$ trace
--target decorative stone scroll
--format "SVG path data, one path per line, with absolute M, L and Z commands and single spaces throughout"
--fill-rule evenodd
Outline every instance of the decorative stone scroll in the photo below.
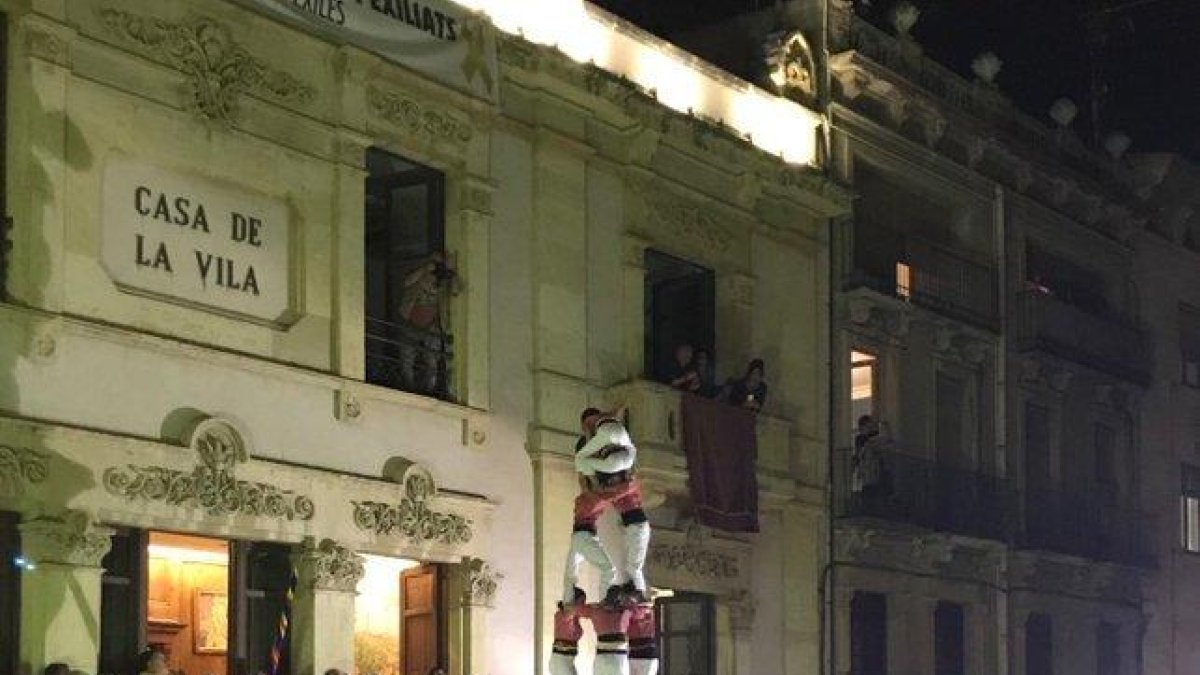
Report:
M 240 434 L 229 423 L 211 417 L 197 425 L 191 435 L 189 445 L 199 455 L 200 463 L 190 472 L 161 467 L 128 465 L 124 467 L 111 467 L 103 474 L 103 484 L 109 493 L 126 499 L 159 502 L 172 506 L 200 507 L 213 516 L 239 515 L 308 521 L 314 516 L 315 506 L 310 498 L 266 483 L 252 482 L 236 479 L 235 472 L 237 466 L 247 461 L 248 456 Z
M 392 504 L 372 501 L 354 502 L 354 522 L 359 529 L 385 536 L 397 534 L 402 537 L 421 542 L 438 542 L 449 545 L 463 544 L 470 541 L 473 534 L 470 520 L 460 515 L 439 512 L 432 509 L 430 503 L 436 494 L 437 488 L 429 472 L 418 464 L 407 463 L 393 478 L 403 486 L 404 498 L 398 503 Z
M 462 564 L 465 575 L 465 582 L 462 597 L 462 603 L 467 606 L 486 607 L 490 608 L 494 606 L 495 595 L 503 575 L 495 571 L 489 563 L 481 559 L 470 558 L 464 560 Z
M 374 114 L 392 124 L 415 134 L 421 134 L 436 140 L 443 140 L 461 144 L 470 141 L 473 135 L 473 130 L 469 121 L 449 112 L 400 94 L 368 85 L 367 92 L 367 104 Z
M 814 101 L 816 93 L 815 67 L 811 48 L 801 32 L 796 31 L 788 33 L 779 33 L 771 36 L 765 45 L 766 61 L 768 76 L 779 95 L 791 98 L 807 105 Z
M 202 18 L 187 22 L 175 22 L 108 8 L 99 11 L 100 20 L 114 34 L 183 72 L 187 78 L 190 92 L 190 105 L 204 118 L 232 125 L 236 120 L 239 95 L 250 93 L 269 97 L 279 101 L 306 104 L 315 97 L 315 89 L 284 71 L 271 67 L 234 40 L 228 27 L 208 19 Z
M 703 527 L 694 523 L 687 528 L 686 542 L 682 544 L 666 544 L 652 541 L 648 556 L 650 563 L 671 571 L 682 571 L 696 577 L 724 580 L 739 578 L 741 572 L 737 556 L 712 550 L 705 546 Z
M 0 496 L 19 496 L 24 494 L 25 487 L 42 483 L 48 476 L 48 455 L 30 449 L 0 445 Z
M 310 537 L 305 540 L 299 555 L 299 563 L 301 583 L 309 588 L 345 592 L 354 592 L 365 571 L 363 558 L 353 551 L 330 539 L 324 539 L 318 544 Z
M 639 224 L 643 232 L 661 231 L 679 241 L 688 242 L 710 255 L 720 254 L 734 243 L 734 236 L 717 222 L 709 210 L 696 203 L 679 196 L 673 195 L 656 186 L 632 181 L 629 188 L 642 204 L 643 210 Z
M 93 525 L 91 517 L 85 512 L 72 510 L 55 517 L 41 517 L 26 521 L 19 525 L 24 555 L 32 561 L 39 563 L 48 563 L 92 567 L 98 567 L 111 547 L 112 530 Z

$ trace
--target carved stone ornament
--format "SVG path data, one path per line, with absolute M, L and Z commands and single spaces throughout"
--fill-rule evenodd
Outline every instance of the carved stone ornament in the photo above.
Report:
M 765 47 L 768 75 L 778 94 L 808 104 L 814 99 L 816 92 L 815 67 L 811 48 L 801 31 L 777 34 L 770 37 Z
M 465 583 L 462 598 L 463 605 L 493 608 L 495 596 L 499 583 L 503 579 L 503 575 L 495 571 L 490 564 L 483 560 L 475 558 L 463 560 L 463 570 L 465 574 Z
M 423 135 L 435 140 L 443 140 L 460 144 L 470 141 L 473 135 L 473 129 L 468 120 L 447 111 L 438 109 L 427 104 L 395 92 L 385 91 L 374 86 L 367 86 L 367 103 L 374 114 L 409 133 Z
M 106 528 L 96 527 L 88 514 L 80 511 L 68 511 L 57 517 L 41 517 L 23 522 L 20 526 L 23 554 L 31 561 L 37 563 L 50 563 L 90 567 L 98 567 L 104 556 L 110 551 L 112 540 L 112 531 Z
M 358 554 L 330 539 L 324 539 L 317 545 L 311 537 L 305 540 L 300 555 L 300 573 L 303 584 L 313 589 L 347 592 L 354 592 L 365 571 L 363 558 Z
M 103 474 L 103 484 L 109 493 L 126 499 L 161 502 L 167 505 L 201 508 L 214 517 L 238 515 L 308 521 L 314 516 L 315 508 L 311 498 L 265 483 L 252 482 L 236 479 L 235 472 L 237 466 L 247 461 L 247 453 L 240 435 L 229 423 L 210 417 L 198 424 L 192 432 L 189 444 L 199 457 L 199 463 L 191 473 L 162 467 L 128 465 L 124 467 L 111 467 Z
M 419 465 L 411 464 L 404 471 L 398 482 L 402 483 L 404 497 L 396 504 L 367 501 L 354 503 L 354 522 L 359 529 L 385 536 L 397 534 L 402 537 L 421 542 L 438 542 L 449 545 L 465 544 L 471 540 L 473 533 L 470 520 L 460 515 L 434 511 L 429 504 L 436 494 L 437 488 L 429 472 Z
M 756 614 L 757 603 L 752 593 L 748 591 L 739 591 L 728 597 L 727 604 L 730 614 L 731 627 L 734 631 L 743 632 L 752 630 Z
M 0 496 L 21 496 L 24 492 L 26 487 L 42 483 L 48 476 L 48 455 L 30 449 L 0 445 Z
M 688 242 L 710 255 L 721 254 L 734 242 L 734 236 L 720 225 L 708 210 L 681 197 L 673 195 L 649 184 L 635 181 L 630 183 L 630 188 L 643 207 L 640 229 L 648 233 L 658 231 L 680 242 Z
M 234 40 L 229 27 L 206 18 L 176 22 L 109 8 L 99 11 L 102 22 L 114 34 L 184 73 L 188 81 L 191 106 L 204 118 L 231 125 L 236 121 L 239 96 L 247 93 L 266 97 L 284 102 L 306 104 L 315 98 L 315 89 L 284 71 L 271 67 Z
M 736 556 L 712 550 L 705 546 L 706 538 L 703 527 L 693 521 L 686 530 L 686 540 L 684 544 L 671 544 L 657 543 L 652 539 L 648 555 L 649 562 L 669 571 L 684 572 L 696 577 L 719 579 L 734 579 L 740 576 L 739 562 Z

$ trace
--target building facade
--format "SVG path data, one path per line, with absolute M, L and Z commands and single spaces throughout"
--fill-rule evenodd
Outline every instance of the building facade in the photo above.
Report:
M 5 1 L 5 203 L 8 240 L 0 338 L 0 544 L 6 561 L 0 581 L 0 671 L 32 673 L 57 660 L 85 673 L 132 672 L 139 650 L 154 645 L 182 672 L 264 673 L 280 658 L 286 671 L 513 673 L 544 672 L 577 485 L 570 460 L 582 407 L 628 404 L 655 530 L 647 572 L 652 584 L 675 592 L 661 607 L 667 665 L 703 648 L 708 673 L 812 673 L 822 658 L 819 584 L 825 556 L 830 220 L 847 211 L 849 198 L 815 169 L 819 116 L 696 60 L 592 7 L 544 3 L 522 14 L 503 3 L 451 3 L 83 0 L 71 3 Z M 726 533 L 697 525 L 687 479 L 678 393 L 652 380 L 664 344 L 687 338 L 711 351 L 721 375 L 738 375 L 749 358 L 765 358 L 772 394 L 756 425 L 759 535 Z

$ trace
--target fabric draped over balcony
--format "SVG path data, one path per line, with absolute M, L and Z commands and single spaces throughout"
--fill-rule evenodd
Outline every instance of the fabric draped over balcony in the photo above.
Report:
M 759 532 L 758 505 L 756 415 L 751 411 L 697 396 L 683 395 L 681 403 L 682 431 L 695 517 L 703 525 L 731 532 Z

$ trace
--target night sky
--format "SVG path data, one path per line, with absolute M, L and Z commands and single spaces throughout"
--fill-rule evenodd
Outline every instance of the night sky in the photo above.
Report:
M 1200 0 L 912 0 L 923 11 L 913 33 L 929 55 L 957 72 L 972 77 L 969 65 L 976 54 L 990 49 L 1005 62 L 996 82 L 1004 93 L 1030 114 L 1051 124 L 1047 112 L 1053 100 L 1064 96 L 1074 100 L 1080 112 L 1073 126 L 1082 137 L 1091 140 L 1090 115 L 1091 66 L 1085 17 L 1104 7 L 1109 9 L 1098 22 L 1107 38 L 1100 64 L 1107 86 L 1101 118 L 1101 136 L 1119 130 L 1132 138 L 1131 152 L 1178 151 L 1200 162 Z M 601 0 L 597 3 L 661 36 L 718 21 L 751 8 L 770 4 L 769 0 Z M 895 0 L 859 0 L 859 14 L 876 24 L 891 29 L 887 18 Z

